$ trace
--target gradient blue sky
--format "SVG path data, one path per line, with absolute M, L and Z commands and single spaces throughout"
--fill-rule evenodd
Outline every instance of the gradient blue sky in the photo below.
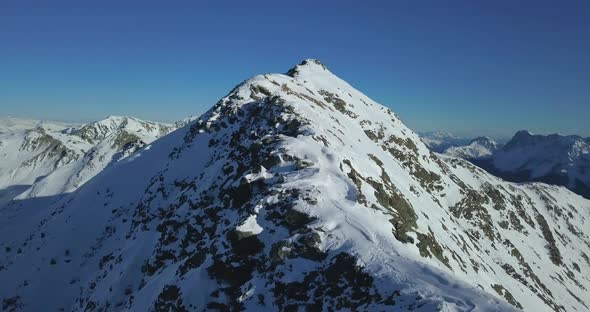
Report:
M 255 74 L 270 72 L 284 72 L 304 58 L 318 58 L 335 73 L 377 101 L 392 108 L 414 130 L 449 130 L 460 134 L 508 136 L 518 129 L 528 129 L 534 132 L 590 135 L 590 1 L 484 1 L 374 1 L 56 1 L 19 1 L 0 1 L 0 114 L 48 119 L 89 121 L 111 115 L 131 115 L 147 119 L 171 121 L 204 111 L 238 83 Z

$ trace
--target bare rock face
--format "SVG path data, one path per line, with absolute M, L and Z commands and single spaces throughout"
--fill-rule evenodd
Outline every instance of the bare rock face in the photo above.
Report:
M 376 103 L 339 78 L 317 60 L 307 60 L 284 74 L 259 75 L 240 84 L 197 120 L 125 158 L 66 197 L 22 202 L 10 212 L 11 222 L 0 227 L 0 245 L 5 251 L 0 259 L 0 281 L 0 295 L 6 310 L 113 310 L 158 311 L 246 310 L 259 311 L 294 310 L 492 311 L 529 310 L 582 311 L 590 304 L 589 294 L 590 246 L 589 232 L 590 202 L 562 188 L 538 184 L 517 185 L 502 180 L 461 159 L 434 154 L 392 111 Z

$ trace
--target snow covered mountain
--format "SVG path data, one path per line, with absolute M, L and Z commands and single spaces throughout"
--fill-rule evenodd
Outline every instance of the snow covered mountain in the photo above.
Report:
M 172 131 L 174 127 L 164 124 L 145 121 L 129 117 L 112 116 L 103 120 L 84 125 L 10 118 L 0 119 L 0 206 L 17 196 L 24 198 L 38 196 L 48 196 L 72 191 L 87 181 L 110 164 L 129 155 L 139 148 Z
M 420 132 L 418 133 L 423 142 L 432 150 L 436 152 L 442 153 L 447 149 L 451 147 L 455 147 L 467 145 L 471 142 L 471 139 L 459 136 L 447 131 L 431 131 L 429 132 Z
M 370 99 L 333 74 L 317 60 L 307 60 L 286 73 L 259 75 L 240 84 L 196 121 L 153 142 L 101 172 L 76 191 L 59 198 L 45 197 L 21 200 L 0 211 L 0 281 L 0 296 L 4 310 L 46 311 L 196 311 L 209 310 L 294 311 L 298 310 L 427 311 L 508 311 L 519 309 L 542 311 L 586 311 L 590 303 L 590 236 L 590 202 L 564 188 L 538 184 L 518 185 L 501 180 L 461 159 L 432 153 L 414 132 L 407 128 L 393 112 Z
M 509 181 L 516 182 L 541 182 L 564 186 L 576 193 L 590 199 L 590 139 L 577 136 L 564 136 L 556 134 L 546 136 L 540 135 L 534 135 L 527 131 L 523 130 L 516 133 L 512 139 L 505 145 L 501 146 L 489 138 L 479 138 L 467 145 L 449 148 L 443 152 L 445 154 L 466 159 L 493 174 Z
M 542 135 L 534 135 L 527 131 L 519 131 L 503 148 L 496 152 L 491 160 L 483 164 L 486 169 L 508 180 L 516 182 L 531 181 L 536 181 L 565 186 L 569 189 L 590 199 L 590 139 L 577 136 L 564 136 L 556 134 L 546 136 Z
M 456 157 L 467 159 L 485 159 L 491 157 L 500 147 L 498 143 L 488 137 L 478 137 L 470 142 L 469 144 L 461 146 L 450 147 L 445 150 L 444 154 L 450 155 Z
M 174 124 L 176 128 L 181 128 L 190 124 L 194 121 L 199 119 L 200 115 L 190 115 L 190 116 L 177 121 Z

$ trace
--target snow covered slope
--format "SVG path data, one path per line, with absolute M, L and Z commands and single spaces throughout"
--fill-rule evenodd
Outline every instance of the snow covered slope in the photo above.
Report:
M 126 156 L 146 144 L 173 130 L 173 126 L 126 117 L 111 116 L 103 120 L 84 125 L 10 118 L 0 119 L 0 206 L 4 204 L 20 194 L 21 198 L 53 195 L 74 190 L 102 170 L 110 163 Z
M 478 137 L 466 145 L 447 148 L 443 153 L 452 156 L 467 159 L 479 159 L 488 158 L 492 156 L 499 148 L 498 143 L 488 137 Z
M 0 281 L 0 296 L 5 310 L 135 311 L 276 310 L 443 311 L 507 311 L 520 308 L 538 311 L 585 311 L 590 303 L 590 272 L 589 202 L 563 188 L 539 184 L 517 185 L 503 181 L 461 159 L 433 154 L 395 115 L 332 74 L 319 61 L 307 60 L 286 73 L 255 76 L 236 87 L 197 121 L 158 140 L 104 170 L 79 189 L 63 198 L 38 198 L 20 201 L 0 212 Z

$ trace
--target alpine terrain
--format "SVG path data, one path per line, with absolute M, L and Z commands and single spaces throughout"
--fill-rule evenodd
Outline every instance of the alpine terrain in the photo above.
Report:
M 447 131 L 432 131 L 428 132 L 419 132 L 418 134 L 423 142 L 433 151 L 441 153 L 448 149 L 452 147 L 464 146 L 469 144 L 473 140 L 460 136 L 459 136 Z
M 470 142 L 469 144 L 461 146 L 455 146 L 447 148 L 444 152 L 445 154 L 453 156 L 470 160 L 471 159 L 487 159 L 491 157 L 501 146 L 495 141 L 488 137 L 478 137 Z
M 516 133 L 512 139 L 504 146 L 500 148 L 496 143 L 490 140 L 481 141 L 477 138 L 470 145 L 449 148 L 443 153 L 454 156 L 464 158 L 485 169 L 491 173 L 512 182 L 541 182 L 564 186 L 572 191 L 590 199 L 590 138 L 583 138 L 579 136 L 565 136 L 556 134 L 550 135 L 534 135 L 527 131 L 523 130 Z
M 0 119 L 0 207 L 16 197 L 23 198 L 54 195 L 73 191 L 109 165 L 129 155 L 138 149 L 175 129 L 173 126 L 126 117 L 112 116 L 103 120 L 87 124 L 72 124 L 11 118 Z
M 194 122 L 157 140 L 113 164 L 73 192 L 57 198 L 51 196 L 21 199 L 0 210 L 0 298 L 4 311 L 298 311 L 507 311 L 523 309 L 530 311 L 587 311 L 590 306 L 590 201 L 560 187 L 538 184 L 515 184 L 499 179 L 460 158 L 434 154 L 392 111 L 370 99 L 333 74 L 317 60 L 306 60 L 286 73 L 260 75 L 243 82 Z

